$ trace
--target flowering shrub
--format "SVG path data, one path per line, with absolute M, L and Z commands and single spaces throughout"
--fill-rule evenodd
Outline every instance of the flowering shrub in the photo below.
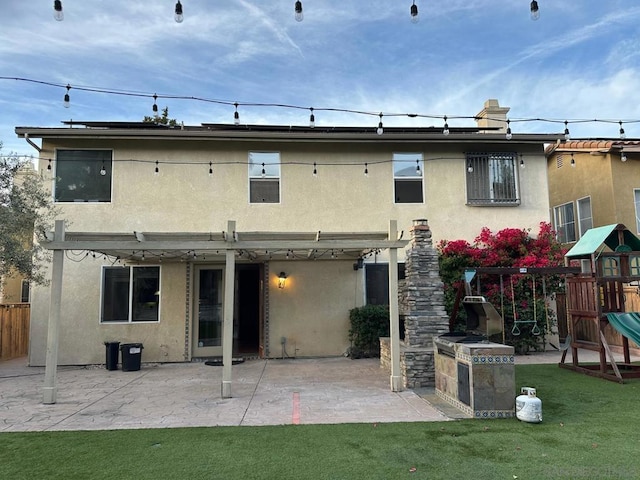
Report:
M 549 223 L 541 222 L 536 236 L 531 236 L 526 229 L 506 228 L 495 233 L 485 226 L 472 244 L 464 240 L 442 241 L 437 245 L 439 254 L 440 274 L 445 286 L 445 300 L 447 311 L 451 315 L 458 289 L 464 286 L 464 270 L 476 267 L 545 267 L 562 266 L 564 253 Z M 539 350 L 544 344 L 544 336 L 556 322 L 552 312 L 548 309 L 543 294 L 543 282 L 547 296 L 555 293 L 560 287 L 560 278 L 556 276 L 536 277 L 527 274 L 507 275 L 483 275 L 480 281 L 481 294 L 502 314 L 505 325 L 504 339 L 506 343 L 512 345 L 520 352 L 525 352 L 531 349 Z M 465 321 L 465 312 L 459 309 L 456 321 L 457 329 L 464 329 Z M 502 343 L 504 337 L 500 335 L 492 340 Z M 540 334 L 535 336 L 535 324 L 539 328 Z M 514 329 L 514 320 L 531 323 L 516 323 Z

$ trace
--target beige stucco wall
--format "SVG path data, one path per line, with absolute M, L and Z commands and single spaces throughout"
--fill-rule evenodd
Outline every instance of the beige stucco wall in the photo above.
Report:
M 235 144 L 224 142 L 74 140 L 44 141 L 42 158 L 54 157 L 56 148 L 109 148 L 114 150 L 112 203 L 61 203 L 59 218 L 66 219 L 68 231 L 128 232 L 137 231 L 199 232 L 227 230 L 227 220 L 236 220 L 237 231 L 387 231 L 390 218 L 396 220 L 406 239 L 413 219 L 428 218 L 435 242 L 441 239 L 474 239 L 485 225 L 495 231 L 506 227 L 529 228 L 536 232 L 539 222 L 549 220 L 545 156 L 541 146 L 524 146 L 517 152 L 524 154 L 526 169 L 518 169 L 522 205 L 515 207 L 466 207 L 466 164 L 463 152 L 500 150 L 479 145 L 425 147 L 419 144 L 328 144 L 280 142 L 242 142 Z M 65 267 L 60 348 L 60 364 L 104 363 L 104 340 L 144 343 L 143 361 L 184 361 L 186 317 L 186 267 L 182 264 L 162 264 L 161 320 L 159 324 L 99 325 L 101 260 L 88 259 L 78 263 L 66 260 Z M 301 356 L 342 355 L 348 346 L 348 310 L 363 303 L 363 271 L 353 272 L 352 261 L 295 262 L 270 267 L 272 274 L 281 268 L 291 274 L 286 290 L 270 289 L 269 332 L 271 355 L 280 355 L 280 337 L 286 337 L 288 354 Z M 247 152 L 252 151 L 281 151 L 281 202 L 277 204 L 248 204 Z M 394 152 L 424 152 L 424 204 L 395 204 L 393 200 L 393 173 L 390 161 Z M 49 300 L 49 288 L 39 288 L 33 293 L 31 365 L 44 364 Z M 53 176 L 44 160 L 39 170 Z M 159 161 L 160 175 L 154 175 L 155 160 Z M 363 176 L 365 162 L 369 163 L 369 177 Z M 213 177 L 208 176 L 209 162 L 213 162 Z M 314 161 L 317 165 L 318 177 L 312 175 Z M 385 261 L 386 251 L 377 260 Z M 188 163 L 176 166 L 167 162 Z M 347 163 L 356 165 L 326 165 Z
M 10 274 L 0 278 L 0 304 L 4 304 L 21 303 L 22 285 L 23 276 L 16 274 Z

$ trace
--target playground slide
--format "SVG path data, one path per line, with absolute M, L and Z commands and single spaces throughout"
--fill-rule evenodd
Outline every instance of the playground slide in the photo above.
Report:
M 611 325 L 620 333 L 640 346 L 640 313 L 634 312 L 628 312 L 624 313 L 607 313 L 607 317 Z

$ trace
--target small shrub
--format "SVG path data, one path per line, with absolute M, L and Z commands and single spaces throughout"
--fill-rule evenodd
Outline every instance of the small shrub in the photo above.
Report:
M 389 314 L 388 307 L 377 305 L 366 305 L 366 306 L 355 308 L 350 310 L 350 323 L 349 338 L 351 345 L 350 356 L 354 358 L 380 357 L 379 337 L 389 337 Z

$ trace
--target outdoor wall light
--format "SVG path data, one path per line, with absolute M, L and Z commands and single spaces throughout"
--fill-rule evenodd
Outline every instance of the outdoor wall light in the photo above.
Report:
M 287 276 L 285 272 L 280 272 L 278 276 L 278 288 L 280 289 L 284 289 L 286 281 Z

